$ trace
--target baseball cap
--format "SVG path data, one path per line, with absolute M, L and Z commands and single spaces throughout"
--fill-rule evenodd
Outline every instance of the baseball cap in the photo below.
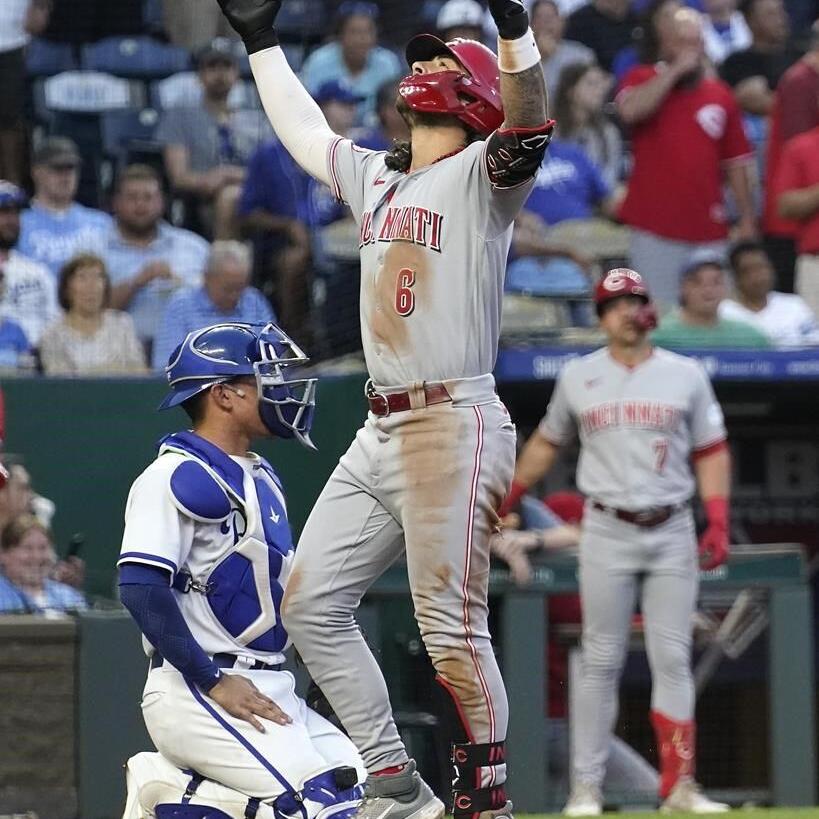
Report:
M 80 166 L 81 158 L 78 148 L 74 141 L 66 137 L 54 136 L 43 139 L 33 152 L 32 165 L 47 165 L 53 167 Z
M 380 10 L 377 4 L 373 2 L 366 2 L 366 0 L 346 0 L 338 6 L 335 15 L 336 22 L 342 22 L 353 16 L 362 16 L 369 17 L 375 20 L 379 19 L 380 15 Z
M 470 27 L 483 28 L 484 8 L 475 0 L 449 0 L 441 7 L 436 20 L 436 26 L 439 31 L 444 31 L 451 28 L 466 26 Z
M 0 209 L 7 209 L 12 208 L 19 209 L 24 207 L 27 203 L 27 197 L 24 191 L 19 187 L 8 181 L 0 179 Z
M 337 80 L 329 80 L 319 86 L 314 95 L 314 100 L 320 104 L 330 101 L 334 101 L 347 104 L 356 105 L 361 102 L 363 98 L 354 94 L 345 86 Z
M 212 65 L 220 63 L 234 65 L 238 65 L 238 59 L 234 42 L 225 37 L 219 37 L 214 39 L 206 45 L 201 48 L 196 54 L 196 64 L 198 68 L 208 65 Z
M 692 252 L 680 269 L 679 277 L 682 281 L 704 267 L 714 266 L 723 270 L 726 269 L 726 260 L 723 254 L 708 248 L 703 248 Z

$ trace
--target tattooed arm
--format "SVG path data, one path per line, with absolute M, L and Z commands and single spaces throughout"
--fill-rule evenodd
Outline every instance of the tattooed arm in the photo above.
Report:
M 490 0 L 489 7 L 499 33 L 498 43 L 501 95 L 505 116 L 504 129 L 539 128 L 547 122 L 547 99 L 546 88 L 540 61 L 540 54 L 533 34 L 529 26 L 529 18 L 521 0 Z
M 503 128 L 507 129 L 514 128 L 534 128 L 544 125 L 547 119 L 547 93 L 542 69 L 539 63 L 518 73 L 501 72 L 501 95 L 505 116 Z

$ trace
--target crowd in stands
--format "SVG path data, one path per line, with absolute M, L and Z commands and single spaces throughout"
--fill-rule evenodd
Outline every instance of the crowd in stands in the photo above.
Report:
M 161 372 L 173 348 L 189 329 L 221 320 L 278 321 L 319 360 L 358 352 L 358 230 L 348 209 L 298 167 L 277 141 L 256 95 L 247 59 L 213 0 L 3 0 L 0 14 L 0 368 L 57 375 Z M 645 275 L 662 312 L 656 343 L 680 347 L 792 347 L 819 343 L 819 23 L 811 0 L 528 0 L 557 131 L 515 229 L 507 276 L 508 316 L 532 302 L 557 304 L 549 326 L 528 326 L 531 337 L 568 341 L 578 326 L 595 337 L 588 301 L 595 278 L 605 267 L 627 264 Z M 299 1 L 283 9 L 280 36 L 289 59 L 335 131 L 372 150 L 384 150 L 407 133 L 394 105 L 398 80 L 406 71 L 395 34 L 404 24 L 394 3 Z M 415 28 L 494 42 L 491 18 L 479 0 L 429 0 L 416 9 Z M 525 340 L 527 322 L 515 321 L 516 342 Z

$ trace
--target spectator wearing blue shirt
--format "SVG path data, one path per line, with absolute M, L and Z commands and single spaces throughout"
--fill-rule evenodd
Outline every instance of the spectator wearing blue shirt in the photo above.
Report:
M 253 241 L 256 262 L 255 279 L 264 292 L 274 303 L 283 324 L 294 337 L 305 343 L 303 325 L 306 318 L 306 282 L 311 253 L 308 223 L 308 198 L 312 180 L 297 164 L 279 141 L 274 139 L 259 148 L 250 161 L 247 175 L 237 209 L 242 234 Z
M 21 254 L 45 265 L 56 278 L 64 264 L 73 257 L 84 252 L 100 252 L 112 223 L 111 217 L 102 211 L 82 206 L 74 201 L 79 181 L 80 154 L 74 141 L 61 137 L 49 137 L 35 150 L 32 167 L 35 194 L 29 209 L 23 212 L 21 219 L 21 233 L 17 249 Z
M 43 265 L 20 254 L 17 249 L 21 232 L 20 213 L 27 203 L 27 198 L 22 189 L 0 178 L 0 276 L 2 280 L 2 297 L 0 301 L 0 315 L 11 319 L 22 327 L 31 346 L 37 347 L 44 328 L 57 317 L 58 310 L 56 292 L 56 282 L 50 271 Z
M 22 327 L 14 319 L 0 317 L 0 369 L 8 369 L 12 370 L 33 368 L 34 360 L 32 348 Z
M 173 227 L 162 219 L 165 206 L 161 180 L 156 170 L 146 165 L 135 164 L 126 168 L 118 177 L 113 200 L 115 222 L 107 236 L 103 255 L 112 283 L 110 307 L 130 313 L 140 340 L 149 351 L 156 334 L 163 311 L 171 295 L 181 287 L 194 287 L 200 285 L 210 246 L 203 238 L 187 230 Z
M 324 256 L 320 229 L 347 219 L 352 220 L 349 208 L 337 200 L 328 187 L 306 174 L 276 139 L 261 147 L 251 160 L 238 211 L 244 233 L 254 239 L 257 256 L 256 272 L 262 288 L 273 302 L 282 325 L 305 346 L 311 346 L 308 305 L 314 256 L 318 256 L 318 265 L 323 268 Z M 358 98 L 336 80 L 324 83 L 313 95 L 332 130 L 342 136 L 350 136 Z M 390 102 L 394 110 L 395 94 Z M 358 257 L 357 240 L 354 251 Z
M 582 149 L 556 140 L 552 142 L 537 175 L 533 189 L 515 223 L 512 248 L 515 259 L 510 262 L 507 273 L 507 289 L 546 294 L 581 295 L 588 291 L 587 272 L 593 262 L 581 250 L 552 243 L 548 237 L 548 226 L 570 219 L 588 219 L 598 215 L 613 216 L 616 206 L 616 199 L 599 170 Z
M 84 596 L 77 590 L 52 578 L 57 562 L 50 531 L 32 515 L 24 514 L 13 519 L 3 527 L 0 545 L 0 613 L 50 614 L 58 612 L 88 608 Z
M 190 331 L 218 323 L 240 322 L 264 324 L 277 321 L 268 301 L 258 290 L 250 286 L 251 255 L 246 245 L 240 242 L 224 240 L 213 243 L 204 275 L 203 285 L 197 288 L 186 289 L 172 296 L 165 309 L 153 349 L 152 360 L 154 369 L 162 371 L 167 365 L 171 353 Z
M 334 40 L 316 49 L 307 59 L 302 67 L 301 78 L 306 88 L 314 95 L 323 84 L 334 80 L 339 81 L 362 100 L 358 110 L 358 124 L 367 124 L 374 110 L 377 91 L 385 80 L 399 77 L 403 72 L 401 61 L 393 52 L 377 44 L 377 21 L 379 14 L 378 7 L 373 3 L 348 0 L 339 7 L 336 17 L 336 31 Z

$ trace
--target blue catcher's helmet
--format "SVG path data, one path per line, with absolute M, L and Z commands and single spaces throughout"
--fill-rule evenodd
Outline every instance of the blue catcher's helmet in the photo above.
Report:
M 256 379 L 261 419 L 270 432 L 279 438 L 295 438 L 309 448 L 315 448 L 310 438 L 315 404 L 316 378 L 288 377 L 287 369 L 304 367 L 309 359 L 290 337 L 274 324 L 258 325 L 239 323 L 224 323 L 192 331 L 172 353 L 165 371 L 171 391 L 159 406 L 161 410 L 176 406 L 212 386 L 241 376 L 252 375 Z

